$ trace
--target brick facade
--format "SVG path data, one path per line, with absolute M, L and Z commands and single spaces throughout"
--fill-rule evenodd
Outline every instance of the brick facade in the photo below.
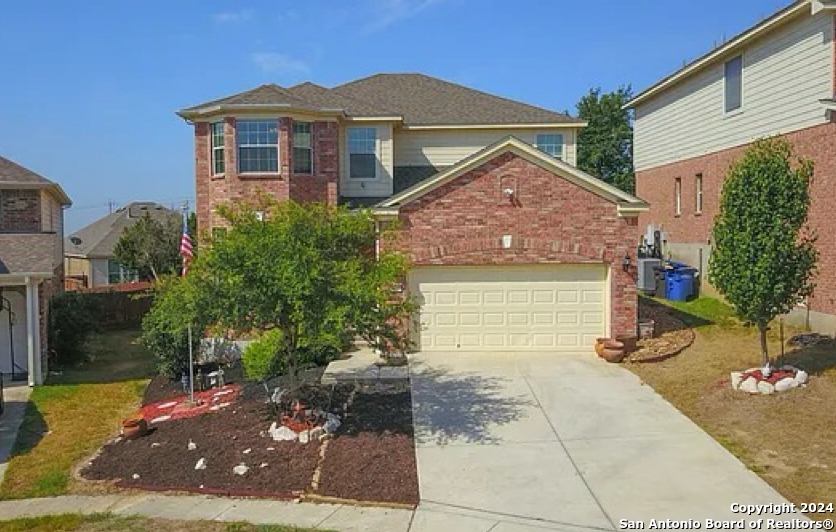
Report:
M 628 274 L 622 270 L 622 258 L 629 253 L 635 266 L 635 245 L 638 234 L 636 219 L 619 217 L 613 203 L 566 180 L 514 154 L 504 154 L 401 207 L 399 246 L 409 251 L 414 265 L 458 265 L 556 263 L 602 263 L 610 266 L 612 335 L 635 334 L 637 323 L 637 298 L 634 267 Z M 512 245 L 508 250 L 502 247 L 502 235 L 512 235 Z M 509 187 L 516 191 L 513 201 L 502 192 Z
M 13 232 L 36 232 L 41 230 L 41 201 L 40 190 L 34 189 L 5 189 L 0 192 L 0 231 Z
M 201 122 L 195 123 L 195 153 L 197 214 L 199 230 L 208 232 L 214 227 L 221 226 L 222 222 L 215 213 L 215 207 L 226 203 L 240 201 L 252 201 L 260 191 L 281 200 L 290 199 L 299 202 L 326 202 L 336 205 L 338 194 L 339 150 L 339 132 L 337 122 L 319 121 L 312 122 L 313 174 L 293 174 L 293 119 L 286 117 L 276 118 L 279 128 L 279 174 L 253 174 L 239 175 L 238 170 L 235 137 L 235 118 L 226 118 L 224 131 L 225 147 L 225 170 L 223 175 L 212 175 L 210 135 L 210 124 Z
M 709 244 L 713 222 L 719 210 L 720 195 L 725 174 L 733 161 L 742 155 L 747 146 L 741 146 L 637 172 L 636 177 L 637 195 L 650 203 L 650 210 L 640 216 L 639 225 L 642 229 L 651 223 L 662 226 L 666 230 L 669 243 Z M 784 135 L 793 145 L 795 156 L 813 159 L 815 166 L 809 222 L 819 235 L 818 247 L 820 253 L 816 292 L 810 302 L 810 310 L 830 314 L 836 313 L 836 271 L 829 267 L 836 259 L 836 242 L 831 235 L 836 234 L 836 212 L 833 207 L 833 192 L 836 187 L 836 124 L 829 123 Z M 674 191 L 676 177 L 682 179 L 682 211 L 680 216 L 675 216 Z M 703 208 L 701 214 L 695 212 L 696 192 L 696 177 L 702 173 L 703 189 Z

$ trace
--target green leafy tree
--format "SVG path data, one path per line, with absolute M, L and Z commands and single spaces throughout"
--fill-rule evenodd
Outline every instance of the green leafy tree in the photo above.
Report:
M 627 85 L 609 93 L 602 93 L 600 88 L 591 89 L 577 104 L 578 117 L 589 124 L 581 129 L 578 138 L 578 167 L 590 174 L 633 194 L 635 188 L 635 183 L 633 163 L 633 129 L 631 112 L 623 106 L 632 99 L 632 89 Z
M 176 272 L 182 263 L 182 259 L 179 253 L 179 247 L 182 234 L 182 219 L 175 215 L 160 220 L 147 213 L 133 225 L 124 229 L 114 250 L 114 258 L 125 267 L 138 271 L 142 279 L 159 281 L 161 275 Z
M 214 324 L 221 329 L 241 332 L 281 330 L 281 341 L 275 355 L 282 360 L 276 364 L 295 378 L 298 372 L 300 353 L 325 338 L 345 338 L 345 331 L 351 331 L 392 350 L 406 346 L 404 322 L 414 309 L 412 301 L 393 292 L 405 276 L 407 264 L 398 254 L 383 252 L 375 259 L 376 235 L 374 221 L 368 213 L 357 213 L 321 204 L 299 204 L 260 197 L 256 206 L 239 205 L 220 208 L 218 212 L 228 223 L 229 231 L 221 238 L 204 247 L 188 276 L 196 289 L 194 312 L 201 314 L 197 321 Z
M 810 186 L 813 173 L 813 162 L 802 159 L 794 161 L 790 144 L 782 138 L 770 138 L 757 141 L 729 169 L 723 187 L 719 213 L 714 225 L 709 279 L 734 308 L 739 318 L 758 327 L 764 366 L 769 364 L 766 334 L 769 322 L 777 316 L 788 312 L 812 292 L 818 254 L 815 247 L 816 235 L 806 226 L 810 197 Z

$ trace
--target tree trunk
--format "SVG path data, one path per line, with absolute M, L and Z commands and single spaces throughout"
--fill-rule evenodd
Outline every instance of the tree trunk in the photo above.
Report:
M 149 267 L 154 278 L 155 282 L 159 282 L 159 278 L 155 269 L 154 266 L 149 264 Z
M 767 341 L 766 335 L 767 331 L 767 323 L 762 323 L 758 325 L 760 335 L 760 339 L 761 349 L 763 360 L 763 367 L 767 367 L 770 361 L 769 359 Z

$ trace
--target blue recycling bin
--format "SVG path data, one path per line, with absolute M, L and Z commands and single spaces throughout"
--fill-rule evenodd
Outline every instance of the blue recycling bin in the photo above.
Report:
M 692 284 L 692 277 L 685 275 L 683 275 L 680 269 L 672 269 L 667 271 L 666 280 L 666 299 L 677 301 L 686 301 L 691 294 Z
M 697 295 L 698 285 L 698 269 L 687 266 L 678 269 L 683 281 L 687 284 L 688 290 L 687 298 L 694 297 Z

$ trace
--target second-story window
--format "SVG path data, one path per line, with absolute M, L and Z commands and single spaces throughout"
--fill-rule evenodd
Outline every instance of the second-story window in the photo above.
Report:
M 725 111 L 729 112 L 742 108 L 742 88 L 743 60 L 742 56 L 737 56 L 727 61 L 724 66 L 724 83 Z
M 377 155 L 376 154 L 376 129 L 372 127 L 356 127 L 348 129 L 349 174 L 349 178 L 362 178 L 371 179 L 376 178 Z
M 536 147 L 542 151 L 559 159 L 562 159 L 563 153 L 563 134 L 538 134 L 536 137 Z
M 278 143 L 278 122 L 274 120 L 241 120 L 236 123 L 236 138 L 238 154 L 238 172 L 243 173 L 278 173 L 279 148 Z
M 307 174 L 313 174 L 313 169 L 312 138 L 311 123 L 294 121 L 293 126 L 293 161 L 294 173 Z
M 224 122 L 211 123 L 211 157 L 212 171 L 213 175 L 219 175 L 224 174 L 225 170 L 224 134 Z

